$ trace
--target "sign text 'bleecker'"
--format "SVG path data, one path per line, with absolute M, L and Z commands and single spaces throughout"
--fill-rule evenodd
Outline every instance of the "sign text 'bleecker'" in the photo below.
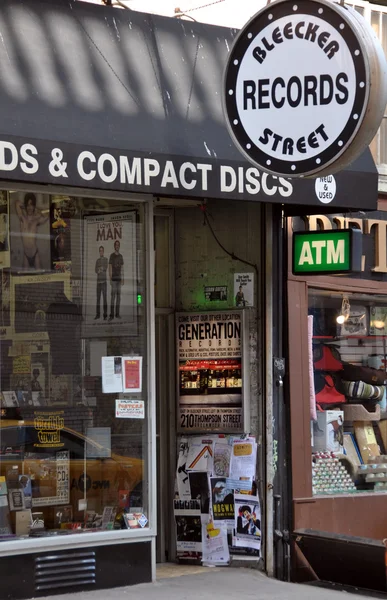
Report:
M 368 71 L 368 60 L 358 33 L 359 27 L 353 25 L 349 11 L 324 0 L 302 0 L 293 2 L 280 0 L 263 8 L 239 34 L 230 55 L 226 71 L 224 92 L 226 119 L 231 132 L 239 148 L 252 162 L 278 174 L 301 175 L 316 174 L 335 161 L 351 142 L 361 124 L 369 98 Z
M 360 270 L 361 266 L 361 233 L 358 231 L 346 230 L 327 232 L 316 232 L 310 233 L 298 232 L 293 234 L 293 273 L 298 274 L 308 274 L 348 272 L 352 270 Z

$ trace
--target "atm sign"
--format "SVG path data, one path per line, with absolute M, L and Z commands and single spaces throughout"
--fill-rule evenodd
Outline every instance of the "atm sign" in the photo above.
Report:
M 362 248 L 362 233 L 358 230 L 338 230 L 336 231 L 306 232 L 298 232 L 293 234 L 293 274 L 321 274 L 348 273 L 361 270 Z

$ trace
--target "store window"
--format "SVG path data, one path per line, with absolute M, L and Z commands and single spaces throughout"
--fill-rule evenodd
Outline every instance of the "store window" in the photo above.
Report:
M 1 353 L 0 472 L 0 539 L 63 535 L 93 530 L 136 529 L 149 527 L 148 464 L 148 431 L 149 403 L 147 385 L 147 298 L 145 264 L 146 204 L 113 200 L 13 191 L 0 193 L 0 349 Z
M 387 378 L 387 296 L 355 293 L 342 293 L 312 289 L 309 293 L 309 314 L 308 318 L 310 381 L 310 402 L 312 449 L 312 477 L 313 495 L 387 492 L 387 413 L 386 400 Z

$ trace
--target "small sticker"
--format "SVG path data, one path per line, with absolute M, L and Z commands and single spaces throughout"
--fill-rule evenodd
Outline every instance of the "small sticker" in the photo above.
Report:
M 142 514 L 140 518 L 139 517 L 138 522 L 141 528 L 143 528 L 147 525 L 148 521 L 147 516 L 146 518 L 145 514 Z
M 329 204 L 334 200 L 336 193 L 336 182 L 334 177 L 332 175 L 324 177 L 317 178 L 315 182 L 315 192 L 318 199 L 321 203 L 325 204 Z

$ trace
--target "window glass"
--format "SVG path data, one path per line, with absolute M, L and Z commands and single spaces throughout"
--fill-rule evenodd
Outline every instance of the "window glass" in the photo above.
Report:
M 387 296 L 364 294 L 347 294 L 328 291 L 311 290 L 309 294 L 309 318 L 310 400 L 312 446 L 312 476 L 313 494 L 374 493 L 387 491 L 387 410 L 386 403 L 387 369 Z
M 147 527 L 149 513 L 147 452 L 148 444 L 148 425 L 145 262 L 145 206 L 139 203 L 22 192 L 0 192 L 0 351 L 1 355 L 0 390 L 0 540 L 11 537 L 63 535 L 95 529 L 105 530 Z

